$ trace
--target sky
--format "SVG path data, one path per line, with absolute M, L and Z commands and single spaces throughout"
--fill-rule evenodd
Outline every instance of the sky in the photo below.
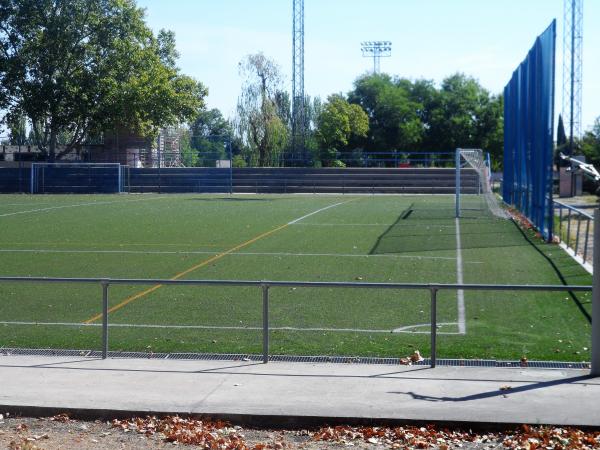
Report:
M 392 42 L 392 56 L 381 60 L 381 72 L 413 79 L 424 78 L 439 82 L 452 73 L 462 72 L 475 78 L 492 93 L 501 93 L 513 72 L 532 46 L 537 35 L 541 34 L 554 18 L 558 21 L 556 104 L 557 113 L 562 109 L 562 28 L 563 0 L 369 0 L 305 0 L 305 93 L 326 99 L 329 94 L 349 91 L 357 77 L 372 69 L 372 60 L 361 56 L 360 43 L 364 41 L 384 40 Z M 262 52 L 278 64 L 284 76 L 287 89 L 291 91 L 292 39 L 292 0 L 138 0 L 138 5 L 146 9 L 147 23 L 156 31 L 164 27 L 175 32 L 180 56 L 179 65 L 183 72 L 202 82 L 209 87 L 208 108 L 219 108 L 227 118 L 233 116 L 242 81 L 238 71 L 238 63 L 248 54 Z M 600 113 L 600 25 L 600 0 L 584 0 L 584 12 L 582 129 L 589 129 Z

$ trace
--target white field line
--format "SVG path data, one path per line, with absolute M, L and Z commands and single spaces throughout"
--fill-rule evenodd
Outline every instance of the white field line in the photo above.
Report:
M 319 253 L 303 253 L 281 252 L 234 252 L 229 256 L 276 256 L 299 257 L 328 257 L 351 258 L 372 258 L 405 259 L 446 260 L 455 261 L 454 257 L 429 256 L 413 255 L 379 254 L 375 255 L 355 254 Z M 21 253 L 58 254 L 135 254 L 162 255 L 209 254 L 211 255 L 220 253 L 213 251 L 155 251 L 151 250 L 147 251 L 137 250 L 89 250 L 69 249 L 65 250 L 59 249 L 0 249 L 0 253 Z M 483 264 L 483 262 L 477 261 L 468 261 L 467 264 Z
M 169 197 L 151 197 L 147 198 L 132 200 L 113 201 L 97 202 L 91 202 L 75 204 L 67 205 L 55 206 L 43 208 L 0 214 L 0 217 L 5 217 L 25 214 L 41 212 L 46 212 L 46 211 L 87 206 L 102 205 L 120 203 L 124 203 L 144 201 L 167 198 Z
M 424 323 L 422 324 L 412 325 L 400 327 L 393 330 L 394 333 L 405 333 L 426 334 L 431 334 L 430 327 L 431 329 L 431 323 Z M 441 326 L 456 326 L 459 325 L 455 322 L 437 322 L 438 328 Z M 462 333 L 459 332 L 439 332 L 436 334 L 452 334 L 457 335 Z M 419 328 L 427 328 L 423 331 L 410 331 Z
M 349 227 L 355 226 L 358 227 L 388 227 L 392 225 L 388 223 L 354 223 L 356 224 L 348 223 L 341 224 L 331 223 L 297 223 L 293 225 L 299 226 L 332 227 L 346 226 Z M 428 229 L 443 228 L 455 228 L 455 225 L 426 225 L 426 226 L 414 224 L 410 224 L 400 225 L 397 224 L 393 227 L 399 227 L 414 228 L 416 227 Z
M 312 216 L 317 214 L 321 212 L 338 206 L 344 204 L 348 203 L 355 200 L 356 199 L 353 199 L 333 204 L 315 211 L 293 220 L 287 223 L 289 224 L 286 225 L 292 225 L 296 224 L 304 219 Z
M 456 230 L 456 253 L 457 275 L 457 284 L 463 284 L 463 268 L 462 249 L 460 233 L 460 225 L 459 218 L 455 218 Z M 464 298 L 464 290 L 457 290 L 458 325 L 459 333 L 463 335 L 466 334 L 465 305 Z
M 430 331 L 409 331 L 417 327 L 425 326 L 428 324 L 420 324 L 393 329 L 373 329 L 339 328 L 311 327 L 304 328 L 294 327 L 269 327 L 270 330 L 283 331 L 312 332 L 344 332 L 361 333 L 384 334 L 397 333 L 420 334 L 430 334 Z M 109 327 L 121 328 L 158 329 L 206 330 L 257 331 L 263 331 L 262 327 L 225 326 L 195 325 L 165 325 L 143 324 L 122 324 L 110 323 Z M 102 327 L 102 324 L 96 323 L 45 322 L 5 321 L 0 321 L 0 325 L 9 326 L 39 326 L 76 327 L 80 328 L 89 327 Z M 459 334 L 454 332 L 438 332 L 438 335 L 445 334 Z M 442 325 L 455 325 L 455 323 L 439 324 Z

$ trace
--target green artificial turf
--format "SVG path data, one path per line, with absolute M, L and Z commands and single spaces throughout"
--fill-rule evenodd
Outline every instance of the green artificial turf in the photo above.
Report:
M 17 276 L 213 279 L 457 283 L 457 244 L 453 196 L 282 196 L 156 195 L 128 195 L 0 196 L 0 276 Z M 428 291 L 283 287 L 270 289 L 271 352 L 275 354 L 404 356 L 416 349 L 429 356 L 430 299 Z M 443 290 L 438 295 L 438 357 L 561 360 L 589 360 L 591 294 L 465 291 L 465 334 L 459 334 L 457 293 Z M 163 286 L 139 297 L 111 313 L 110 349 L 163 352 L 222 352 L 257 353 L 261 352 L 262 296 L 260 288 L 246 287 Z M 490 217 L 479 198 L 466 196 L 463 202 L 460 235 L 464 283 L 521 284 L 591 284 L 591 276 L 557 246 L 543 243 L 530 231 L 523 232 L 511 221 Z M 0 347 L 99 348 L 101 328 L 82 324 L 100 313 L 101 290 L 99 285 L 0 283 Z M 111 308 L 153 286 L 113 285 L 109 291 Z M 19 325 L 14 322 L 34 322 L 38 325 Z

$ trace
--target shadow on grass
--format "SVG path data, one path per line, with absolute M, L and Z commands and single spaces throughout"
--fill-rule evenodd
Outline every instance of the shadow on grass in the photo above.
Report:
M 456 252 L 456 231 L 455 212 L 454 208 L 420 208 L 411 204 L 407 209 L 403 210 L 399 216 L 377 239 L 369 253 L 371 255 L 447 251 Z M 528 244 L 519 233 L 515 233 L 508 220 L 491 217 L 485 210 L 474 209 L 467 211 L 462 210 L 461 223 L 461 246 L 462 250 L 471 249 L 483 249 L 517 247 L 527 246 Z
M 549 244 L 544 243 L 540 244 L 535 242 L 530 234 L 523 230 L 516 222 L 512 221 L 513 224 L 527 243 L 539 253 L 550 265 L 563 285 L 567 285 L 569 284 L 563 271 L 559 266 L 560 261 L 559 258 L 555 258 L 543 251 L 543 248 L 549 248 Z M 591 324 L 592 321 L 590 313 L 585 308 L 582 302 L 574 292 L 568 291 L 569 295 L 587 321 Z M 573 260 L 567 255 L 563 255 L 568 257 L 570 262 Z M 557 253 L 561 255 L 561 250 Z M 552 252 L 555 254 L 558 252 Z
M 185 200 L 189 201 L 193 201 L 214 202 L 270 202 L 280 200 L 275 198 L 247 198 L 225 197 L 219 197 L 217 198 L 189 198 Z

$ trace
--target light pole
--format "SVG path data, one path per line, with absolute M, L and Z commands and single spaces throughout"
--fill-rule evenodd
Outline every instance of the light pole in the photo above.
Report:
M 373 58 L 373 74 L 378 74 L 380 71 L 380 57 L 391 57 L 392 42 L 388 41 L 366 41 L 361 43 L 361 49 L 363 57 Z

